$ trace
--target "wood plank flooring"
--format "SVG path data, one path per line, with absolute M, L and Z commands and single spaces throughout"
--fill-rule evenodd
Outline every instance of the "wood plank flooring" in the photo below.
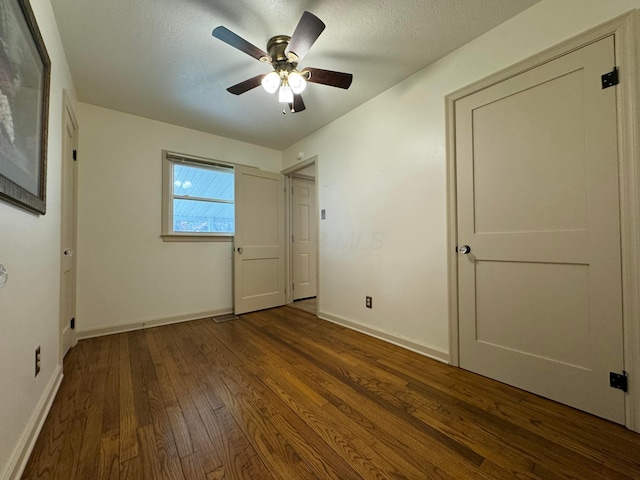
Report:
M 24 479 L 249 479 L 253 480 L 336 479 L 636 479 L 640 478 L 640 436 L 622 427 L 510 387 L 449 366 L 321 320 L 296 308 L 287 307 L 244 315 L 236 321 L 217 323 L 207 319 L 82 341 L 66 356 L 64 380 L 24 473 Z
M 290 304 L 288 306 L 302 310 L 315 316 L 317 311 L 317 301 L 316 297 L 312 297 L 307 299 L 297 300 Z

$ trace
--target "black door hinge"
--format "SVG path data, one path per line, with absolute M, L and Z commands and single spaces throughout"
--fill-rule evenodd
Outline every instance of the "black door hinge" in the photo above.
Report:
M 626 371 L 622 371 L 624 373 L 620 374 L 614 372 L 610 372 L 610 386 L 614 388 L 622 390 L 624 392 L 628 392 L 628 377 Z
M 75 149 L 74 148 L 72 156 L 74 161 L 78 160 L 77 159 L 77 150 Z
M 70 327 L 71 329 L 75 329 L 75 317 L 70 320 Z
M 618 68 L 614 67 L 612 71 L 601 76 L 602 84 L 602 88 L 605 89 L 619 84 L 619 79 Z

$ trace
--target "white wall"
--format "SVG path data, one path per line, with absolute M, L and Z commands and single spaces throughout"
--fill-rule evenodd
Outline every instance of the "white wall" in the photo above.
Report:
M 161 238 L 161 210 L 162 150 L 166 149 L 185 154 L 259 167 L 264 170 L 280 171 L 281 152 L 86 104 L 80 102 L 78 112 L 80 127 L 78 177 L 78 253 L 77 330 L 82 336 L 98 329 L 173 318 L 206 312 L 232 309 L 232 244 L 228 242 L 163 242 Z
M 426 352 L 447 359 L 449 346 L 448 331 L 447 248 L 446 227 L 445 118 L 444 98 L 447 94 L 639 6 L 640 0 L 544 0 L 518 16 L 482 36 L 287 149 L 283 155 L 283 168 L 295 165 L 297 152 L 305 152 L 306 159 L 318 154 L 319 175 L 317 181 L 321 209 L 326 209 L 327 219 L 321 222 L 319 311 L 323 314 L 416 343 Z M 373 310 L 365 309 L 365 295 L 373 295 Z
M 0 385 L 0 478 L 6 478 L 22 460 L 20 456 L 39 414 L 38 407 L 54 385 L 59 373 L 59 334 L 58 330 L 59 304 L 61 194 L 62 110 L 62 88 L 66 89 L 74 96 L 74 88 L 49 0 L 43 0 L 31 3 L 52 63 L 48 134 L 47 213 L 43 216 L 37 216 L 0 201 L 0 263 L 5 265 L 9 273 L 9 281 L 0 291 Z M 42 369 L 38 377 L 34 377 L 34 350 L 41 345 Z

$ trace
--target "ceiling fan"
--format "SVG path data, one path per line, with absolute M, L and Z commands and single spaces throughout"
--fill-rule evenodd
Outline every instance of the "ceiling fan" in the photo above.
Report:
M 240 95 L 260 85 L 269 93 L 279 92 L 279 102 L 285 104 L 292 113 L 299 112 L 305 109 L 305 105 L 300 94 L 305 88 L 307 82 L 316 83 L 346 89 L 350 87 L 353 78 L 352 74 L 308 67 L 301 70 L 297 69 L 298 65 L 325 28 L 325 24 L 317 17 L 310 12 L 305 11 L 291 37 L 284 35 L 278 35 L 271 38 L 266 45 L 268 53 L 260 49 L 224 27 L 220 26 L 214 29 L 212 35 L 222 41 L 260 61 L 271 65 L 274 70 L 267 74 L 261 74 L 227 88 L 230 93 Z

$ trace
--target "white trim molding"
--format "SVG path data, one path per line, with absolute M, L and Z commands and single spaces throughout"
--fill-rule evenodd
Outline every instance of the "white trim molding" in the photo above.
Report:
M 317 176 L 317 167 L 318 155 L 314 155 L 289 167 L 283 170 L 281 170 L 281 174 L 285 175 L 291 175 L 313 164 L 316 164 L 316 178 Z
M 286 269 L 286 304 L 293 303 L 293 289 L 288 287 L 293 284 L 293 257 L 291 240 L 293 232 L 293 213 L 291 209 L 292 197 L 292 178 L 297 177 L 309 178 L 314 181 L 316 186 L 315 191 L 316 219 L 316 296 L 318 303 L 320 299 L 320 217 L 318 179 L 319 175 L 318 155 L 314 155 L 281 171 L 281 174 L 285 176 L 285 207 L 286 227 L 285 238 L 287 239 L 285 247 Z M 296 172 L 305 169 L 313 164 L 315 170 L 313 178 L 297 175 Z
M 9 462 L 2 480 L 16 480 L 20 478 L 23 472 L 47 417 L 62 381 L 63 377 L 63 373 L 62 366 L 58 364 L 46 388 L 31 417 Z
M 640 51 L 639 45 L 640 39 L 638 35 L 640 16 L 637 11 L 620 18 L 621 24 L 616 31 L 616 48 L 617 62 L 620 67 L 620 83 L 618 87 L 619 161 L 622 269 L 625 370 L 629 377 L 629 389 L 626 400 L 626 427 L 640 433 L 640 252 L 638 248 L 640 244 L 640 137 L 638 133 L 640 126 L 640 118 L 639 99 L 637 86 L 640 75 L 637 56 Z
M 617 90 L 619 171 L 623 307 L 624 343 L 624 367 L 629 379 L 629 388 L 625 402 L 626 408 L 625 423 L 628 429 L 640 432 L 640 252 L 637 247 L 640 243 L 640 136 L 638 132 L 640 126 L 639 95 L 637 87 L 640 76 L 637 54 L 640 50 L 638 34 L 640 21 L 638 11 L 632 11 L 605 23 L 558 45 L 448 95 L 445 100 L 447 129 L 447 206 L 449 299 L 450 315 L 450 353 L 452 365 L 459 366 L 457 255 L 455 251 L 457 232 L 455 125 L 455 102 L 473 93 L 524 72 L 608 36 L 615 36 L 617 66 L 619 70 L 620 80 Z
M 233 313 L 233 308 L 229 307 L 221 310 L 207 311 L 164 318 L 160 318 L 108 326 L 94 329 L 81 330 L 77 332 L 77 336 L 78 340 L 86 339 L 121 333 L 172 324 L 185 322 L 207 318 Z
M 445 363 L 449 363 L 449 354 L 443 349 L 429 345 L 421 344 L 402 336 L 396 335 L 380 329 L 373 328 L 365 324 L 336 315 L 319 311 L 317 315 L 320 319 L 334 323 L 364 334 L 395 345 L 439 361 Z

